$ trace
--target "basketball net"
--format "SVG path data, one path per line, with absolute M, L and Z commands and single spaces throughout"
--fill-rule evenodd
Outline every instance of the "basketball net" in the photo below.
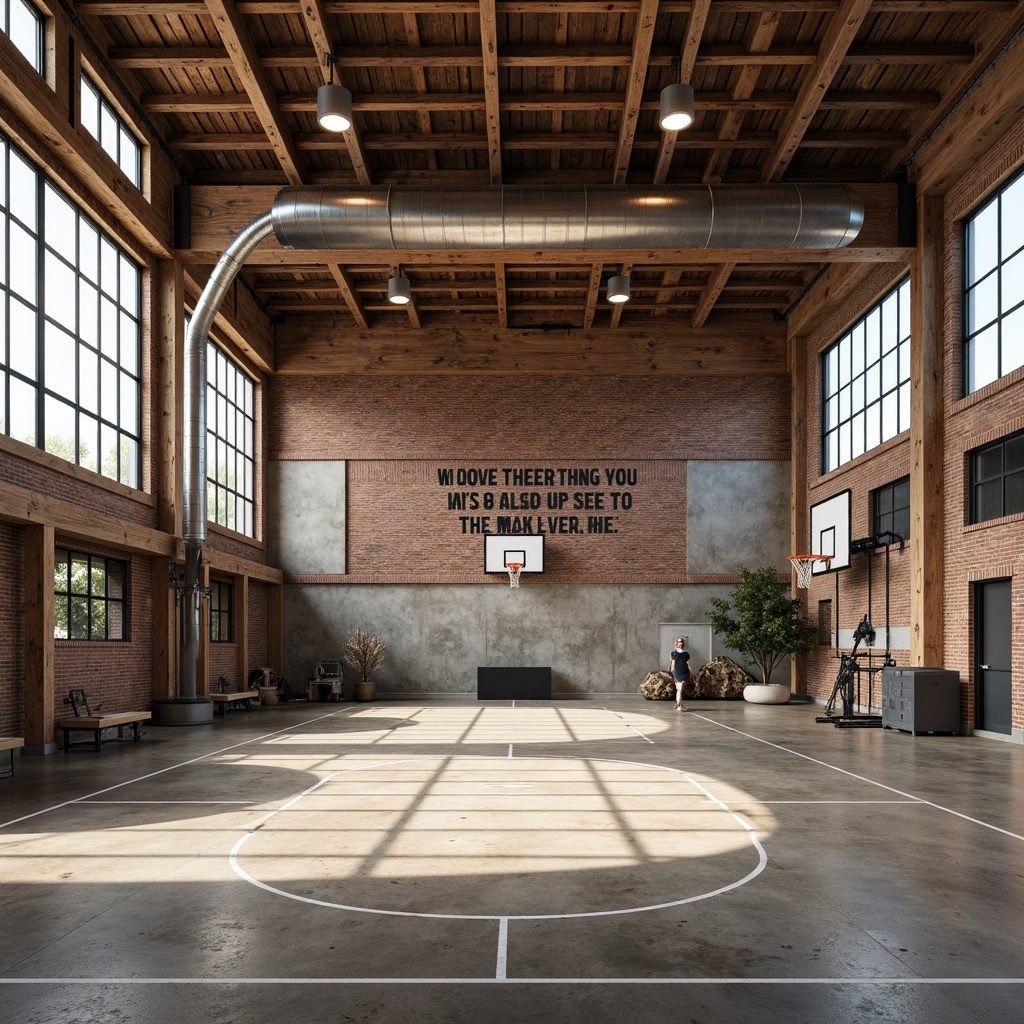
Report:
M 811 583 L 813 567 L 816 561 L 825 561 L 825 570 L 828 570 L 833 555 L 806 554 L 788 556 L 797 574 L 797 586 L 801 589 L 808 589 Z
M 523 563 L 513 562 L 505 565 L 509 575 L 510 585 L 510 589 L 515 589 L 519 588 L 519 583 L 521 571 L 523 567 Z

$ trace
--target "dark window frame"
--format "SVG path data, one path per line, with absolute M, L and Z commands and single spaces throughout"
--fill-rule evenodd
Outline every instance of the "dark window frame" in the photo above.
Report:
M 1007 470 L 1007 452 L 1009 447 L 1024 450 L 1024 431 L 1018 431 L 968 452 L 970 505 L 969 510 L 969 523 L 974 524 L 993 521 L 1012 515 L 1024 512 L 1024 497 L 1011 498 L 1010 506 L 1019 501 L 1019 507 L 1008 507 L 1007 496 L 1007 480 L 1013 480 L 1024 496 L 1024 458 L 1019 466 L 1012 466 Z M 981 506 L 981 495 L 984 488 L 988 490 L 988 502 L 998 486 L 999 494 L 999 513 L 982 515 Z M 985 471 L 985 476 L 978 476 L 984 462 L 999 451 L 1000 468 L 998 472 Z
M 821 464 L 823 473 L 828 473 L 876 448 L 910 427 L 910 277 L 905 277 L 892 288 L 837 340 L 821 353 Z
M 962 397 L 969 396 L 1024 365 L 1017 356 L 1011 357 L 1011 340 L 1018 343 L 1024 320 L 1024 236 L 1019 230 L 1011 235 L 1005 228 L 1007 223 L 1017 224 L 1019 218 L 1004 214 L 1003 206 L 1011 193 L 1019 205 L 1024 203 L 1024 170 L 999 186 L 998 190 L 979 204 L 962 222 L 963 269 L 962 274 Z M 994 252 L 989 248 L 979 255 L 979 227 L 993 210 L 995 215 Z M 981 379 L 977 378 L 979 364 L 978 345 L 983 342 L 994 350 L 994 376 L 989 376 L 987 366 Z M 994 264 L 984 269 L 993 257 Z M 980 261 L 982 273 L 976 268 Z M 1009 251 L 1002 251 L 1005 243 Z
M 889 532 L 900 535 L 904 541 L 910 538 L 910 478 L 908 474 L 872 491 L 872 524 L 874 536 Z
M 209 617 L 210 622 L 209 635 L 210 643 L 234 643 L 233 614 L 233 585 L 230 581 L 210 580 Z
M 56 546 L 54 554 L 54 592 L 55 596 L 54 639 L 81 642 L 128 642 L 128 591 L 129 565 L 127 561 Z M 97 578 L 102 578 L 102 592 L 96 589 Z M 84 566 L 84 587 L 75 581 L 82 581 L 82 569 L 75 566 Z M 60 633 L 62 619 L 66 635 Z M 96 635 L 101 627 L 103 635 Z
M 10 39 L 12 43 L 41 76 L 45 73 L 45 52 L 44 37 L 45 21 L 44 14 L 32 3 L 27 0 L 0 0 L 0 15 L 3 19 L 0 30 Z M 35 23 L 35 30 L 33 43 L 34 53 L 27 53 L 15 38 L 10 34 L 11 18 L 11 8 L 16 5 L 28 13 Z
M 80 77 L 80 120 L 85 131 L 95 139 L 137 189 L 142 189 L 142 164 L 143 144 L 138 137 L 134 128 L 118 111 L 107 97 L 97 80 L 83 68 Z M 113 139 L 108 139 L 104 126 L 104 113 L 112 121 Z M 95 118 L 86 115 L 86 100 L 91 106 L 95 106 Z M 93 130 L 90 124 L 94 119 L 97 131 Z
M 6 246 L 6 273 L 0 281 L 0 327 L 5 340 L 0 343 L 0 404 L 4 413 L 0 432 L 137 490 L 142 484 L 142 267 L 12 142 L 0 131 L 0 160 L 4 160 L 6 189 L 0 197 L 0 245 Z M 23 258 L 15 262 L 10 256 L 15 237 Z M 31 191 L 33 203 L 23 193 Z

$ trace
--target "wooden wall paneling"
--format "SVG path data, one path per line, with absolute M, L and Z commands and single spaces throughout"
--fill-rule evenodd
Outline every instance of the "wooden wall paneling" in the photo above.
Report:
M 155 700 L 176 697 L 178 634 L 176 589 L 169 585 L 170 572 L 175 563 L 164 557 L 152 558 L 152 695 Z
M 927 196 L 919 200 L 918 219 L 919 242 L 917 258 L 911 264 L 911 460 L 910 483 L 911 524 L 911 662 L 915 665 L 941 666 L 943 662 L 943 516 L 944 510 L 943 407 L 943 267 L 944 215 L 942 198 Z
M 55 750 L 55 717 L 54 558 L 55 531 L 51 525 L 35 524 L 25 528 L 25 747 L 34 753 L 48 753 Z
M 785 325 L 763 317 L 738 314 L 724 318 L 710 318 L 699 330 L 666 318 L 645 320 L 642 324 L 566 331 L 499 330 L 490 318 L 473 316 L 432 319 L 417 333 L 415 345 L 410 345 L 408 329 L 384 326 L 369 332 L 354 331 L 347 317 L 310 317 L 278 327 L 277 374 L 494 374 L 561 373 L 591 375 L 785 373 Z M 453 330 L 458 332 L 460 345 L 452 345 Z
M 155 287 L 154 345 L 156 356 L 153 392 L 156 409 L 155 479 L 159 529 L 177 536 L 182 535 L 182 484 L 183 462 L 182 407 L 184 387 L 184 279 L 181 266 L 177 261 L 163 260 L 157 263 Z

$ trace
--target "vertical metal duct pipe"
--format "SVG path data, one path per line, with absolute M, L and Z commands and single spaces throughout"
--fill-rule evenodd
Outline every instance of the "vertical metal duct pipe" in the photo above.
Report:
M 603 186 L 582 188 L 292 187 L 282 189 L 270 211 L 249 224 L 222 255 L 195 309 L 185 344 L 185 459 L 183 533 L 185 552 L 179 697 L 195 699 L 200 648 L 202 547 L 206 537 L 206 339 L 224 295 L 250 252 L 271 233 L 287 248 L 328 250 L 361 249 L 404 250 L 455 249 L 516 249 L 837 248 L 851 243 L 863 224 L 863 207 L 855 191 L 842 185 L 693 186 L 689 187 L 647 187 Z
M 273 233 L 273 222 L 269 212 L 250 223 L 230 245 L 218 262 L 195 308 L 185 341 L 184 364 L 184 422 L 183 537 L 185 549 L 184 580 L 179 590 L 181 605 L 181 642 L 178 698 L 193 699 L 197 696 L 197 681 L 201 636 L 201 576 L 202 548 L 206 538 L 207 513 L 206 462 L 206 435 L 207 337 L 225 294 L 248 256 L 257 245 Z

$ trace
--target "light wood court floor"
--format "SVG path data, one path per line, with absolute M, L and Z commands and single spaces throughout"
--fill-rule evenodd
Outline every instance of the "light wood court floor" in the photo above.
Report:
M 147 728 L 143 739 L 19 762 L 16 776 L 0 783 L 0 1022 L 387 1022 L 638 1021 L 1017 1022 L 1024 999 L 1024 747 L 985 740 L 815 725 L 813 705 L 770 707 L 721 702 L 693 703 L 687 714 L 636 698 L 545 703 L 455 701 L 283 705 L 192 729 Z

